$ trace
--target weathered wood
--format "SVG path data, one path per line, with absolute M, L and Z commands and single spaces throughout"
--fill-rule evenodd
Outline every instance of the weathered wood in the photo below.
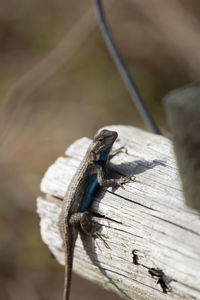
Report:
M 112 159 L 112 168 L 119 173 L 136 176 L 136 182 L 126 184 L 124 189 L 120 188 L 113 190 L 109 187 L 107 190 L 101 189 L 97 192 L 91 210 L 95 213 L 94 222 L 101 225 L 102 233 L 110 249 L 106 248 L 103 242 L 97 239 L 95 244 L 88 237 L 78 238 L 75 249 L 74 271 L 87 279 L 100 284 L 105 288 L 116 292 L 126 299 L 200 299 L 200 214 L 187 207 L 184 203 L 181 185 L 171 143 L 167 138 L 145 132 L 141 130 L 126 126 L 109 126 L 105 128 L 119 131 L 119 138 L 115 145 L 116 149 L 124 144 L 128 152 L 121 153 Z M 43 241 L 47 244 L 59 263 L 64 264 L 64 254 L 62 244 L 57 225 L 58 216 L 61 209 L 61 201 L 66 191 L 68 185 L 90 142 L 88 138 L 82 138 L 70 146 L 65 152 L 66 156 L 58 158 L 54 164 L 48 169 L 41 183 L 41 191 L 47 195 L 37 199 L 37 210 L 41 220 L 41 233 Z M 176 280 L 171 282 L 172 291 L 164 294 L 161 287 L 157 282 L 157 278 L 152 278 L 148 271 L 151 267 L 162 269 L 165 274 Z M 138 264 L 133 264 L 133 250 L 137 250 Z
M 170 92 L 164 99 L 165 109 L 170 129 L 172 133 L 174 147 L 181 176 L 186 203 L 192 207 L 200 210 L 200 83 L 195 83 Z

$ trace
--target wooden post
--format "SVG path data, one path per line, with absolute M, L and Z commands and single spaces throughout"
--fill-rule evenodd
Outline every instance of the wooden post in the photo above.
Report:
M 189 299 L 200 299 L 200 214 L 185 206 L 176 163 L 171 143 L 167 138 L 149 133 L 129 126 L 108 126 L 107 129 L 116 130 L 120 135 L 114 147 L 126 146 L 127 151 L 119 154 L 112 159 L 111 166 L 115 174 L 136 175 L 136 181 L 127 184 L 123 188 L 111 189 L 99 189 L 96 194 L 91 209 L 94 214 L 94 223 L 101 225 L 101 232 L 110 249 L 108 249 L 100 239 L 95 242 L 83 235 L 78 237 L 75 248 L 74 271 L 87 279 L 99 284 L 103 287 L 117 293 L 125 299 L 152 299 Z M 50 166 L 41 182 L 41 191 L 46 194 L 37 198 L 37 211 L 40 217 L 41 233 L 43 241 L 47 244 L 59 263 L 64 264 L 64 252 L 57 224 L 63 198 L 69 183 L 79 164 L 90 142 L 88 138 L 82 138 L 70 146 L 66 151 L 64 157 L 58 158 L 54 164 Z M 164 281 L 167 286 L 162 286 Z
M 186 203 L 192 207 L 200 210 L 200 84 L 196 83 L 191 85 L 183 87 L 169 93 L 164 99 L 165 108 L 168 122 L 172 135 L 174 146 L 183 186 Z

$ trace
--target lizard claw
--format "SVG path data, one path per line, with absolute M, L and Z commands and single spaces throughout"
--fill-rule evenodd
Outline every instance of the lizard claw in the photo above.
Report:
M 99 231 L 96 231 L 93 235 L 94 238 L 98 238 L 101 239 L 107 249 L 111 249 L 108 244 L 103 237 L 103 233 L 102 235 Z
M 125 152 L 124 153 L 128 154 L 128 149 L 124 146 L 121 147 L 121 152 Z
M 123 152 L 127 154 L 128 152 L 127 148 L 125 146 L 121 146 L 121 147 L 114 151 L 117 151 L 117 153 Z
M 128 152 L 127 148 L 125 146 L 121 146 L 121 147 L 112 151 L 109 156 L 109 159 L 113 158 L 113 157 L 119 153 L 121 153 L 122 152 L 127 154 Z

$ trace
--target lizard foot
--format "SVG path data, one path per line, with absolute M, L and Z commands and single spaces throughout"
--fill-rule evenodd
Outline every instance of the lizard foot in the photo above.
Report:
M 103 237 L 103 233 L 102 235 L 99 230 L 100 230 L 101 226 L 99 225 L 94 225 L 94 223 L 92 221 L 92 216 L 90 212 L 88 211 L 86 211 L 82 213 L 77 213 L 73 215 L 72 216 L 70 220 L 71 223 L 74 224 L 78 222 L 83 232 L 88 235 L 93 237 L 94 239 L 98 238 L 102 240 L 106 248 L 110 249 L 110 248 L 107 243 Z
M 91 235 L 96 239 L 97 238 L 101 239 L 107 249 L 111 249 L 110 248 L 108 244 L 103 237 L 103 234 L 101 232 L 97 231 L 96 231 Z
M 124 187 L 123 185 L 129 182 L 135 182 L 135 178 L 137 177 L 134 176 L 126 176 L 119 178 L 118 183 L 121 188 L 125 188 Z

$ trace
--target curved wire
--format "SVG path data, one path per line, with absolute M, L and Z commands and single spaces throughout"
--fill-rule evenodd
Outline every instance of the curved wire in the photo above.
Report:
M 140 113 L 144 122 L 151 131 L 156 134 L 161 134 L 159 129 L 156 124 L 152 116 L 148 110 L 141 96 L 139 91 L 132 78 L 131 75 L 117 50 L 113 41 L 107 25 L 105 20 L 104 13 L 102 5 L 101 0 L 94 0 L 95 5 L 101 31 L 104 39 L 107 45 L 109 51 L 126 85 L 128 89 L 132 99 Z

